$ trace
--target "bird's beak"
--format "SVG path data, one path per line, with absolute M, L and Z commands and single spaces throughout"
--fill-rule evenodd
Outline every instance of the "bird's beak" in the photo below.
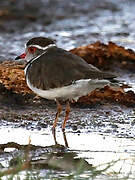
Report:
M 26 55 L 26 53 L 25 53 L 21 54 L 21 55 L 16 57 L 15 60 L 24 59 L 25 59 Z

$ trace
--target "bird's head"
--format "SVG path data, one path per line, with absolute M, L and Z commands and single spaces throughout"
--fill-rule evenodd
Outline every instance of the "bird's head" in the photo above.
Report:
M 46 52 L 46 49 L 52 46 L 55 46 L 55 42 L 51 39 L 43 37 L 35 37 L 31 39 L 26 43 L 25 53 L 24 53 L 14 59 L 16 60 L 21 59 L 25 59 L 27 62 L 43 53 L 45 50 Z

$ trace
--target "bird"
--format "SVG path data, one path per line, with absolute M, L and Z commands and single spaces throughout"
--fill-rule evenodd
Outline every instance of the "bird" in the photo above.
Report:
M 57 125 L 58 119 L 61 113 L 62 109 L 61 101 L 64 101 L 66 103 L 65 116 L 64 120 L 62 124 L 62 131 L 65 131 L 66 123 L 69 118 L 69 114 L 71 109 L 70 106 L 70 102 L 76 101 L 81 97 L 86 95 L 98 88 L 102 88 L 108 85 L 113 84 L 113 81 L 116 77 L 116 75 L 106 72 L 100 70 L 96 67 L 91 64 L 89 64 L 84 60 L 80 57 L 68 51 L 58 47 L 57 46 L 54 40 L 46 37 L 33 37 L 26 43 L 25 52 L 19 56 L 16 57 L 15 60 L 23 59 L 27 62 L 24 69 L 26 81 L 28 86 L 33 92 L 39 96 L 47 99 L 56 101 L 57 107 L 57 111 L 55 119 L 53 123 L 52 129 L 54 132 Z

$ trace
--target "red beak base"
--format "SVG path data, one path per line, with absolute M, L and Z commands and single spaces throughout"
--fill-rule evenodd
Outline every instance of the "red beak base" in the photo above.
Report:
M 24 59 L 26 57 L 26 53 L 25 53 L 21 54 L 21 55 L 16 57 L 15 60 Z

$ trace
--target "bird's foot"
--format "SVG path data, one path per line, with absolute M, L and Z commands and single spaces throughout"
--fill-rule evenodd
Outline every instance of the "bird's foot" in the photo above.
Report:
M 65 128 L 62 127 L 62 132 L 64 133 L 65 132 Z

